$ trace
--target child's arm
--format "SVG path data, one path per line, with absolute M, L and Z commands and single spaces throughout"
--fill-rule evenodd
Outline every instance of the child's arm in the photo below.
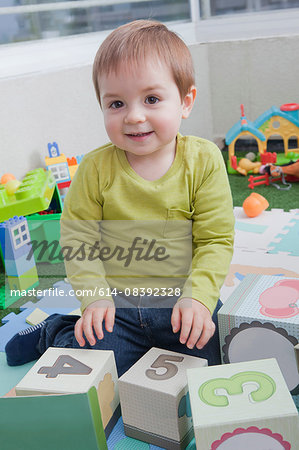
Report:
M 80 319 L 78 327 L 78 337 L 80 333 L 80 324 L 84 323 L 82 330 L 86 329 L 89 341 L 91 337 L 89 330 L 91 322 L 100 333 L 103 319 L 107 318 L 107 311 L 102 313 L 102 320 L 99 312 L 103 308 L 97 309 L 95 314 L 90 321 L 90 310 L 85 314 L 87 307 L 99 301 L 110 301 L 109 305 L 113 306 L 113 300 L 110 294 L 110 289 L 106 279 L 105 270 L 97 249 L 101 240 L 100 225 L 102 218 L 102 201 L 98 169 L 94 162 L 87 155 L 80 164 L 67 194 L 61 219 L 61 234 L 60 243 L 63 250 L 64 262 L 68 279 L 72 286 L 75 295 L 81 302 L 81 309 L 84 321 Z M 109 312 L 107 325 L 112 324 Z M 99 324 L 94 321 L 101 320 Z
M 181 329 L 180 338 L 180 342 L 191 349 L 195 346 L 199 349 L 202 349 L 213 335 L 215 331 L 215 325 L 211 318 L 211 314 L 208 308 L 198 301 L 191 298 L 181 298 L 176 304 L 173 309 L 171 321 L 173 332 L 176 333 Z
M 173 311 L 173 323 L 177 330 L 181 328 L 180 340 L 188 346 L 202 348 L 214 333 L 215 328 L 211 316 L 217 304 L 220 289 L 228 272 L 233 252 L 234 219 L 231 194 L 223 158 L 220 151 L 215 145 L 208 143 L 207 148 L 203 147 L 196 174 L 197 185 L 192 200 L 192 204 L 194 211 L 192 218 L 192 240 L 194 248 L 192 262 L 192 270 L 184 286 L 181 298 Z M 191 303 L 193 307 L 187 308 L 183 307 L 186 301 Z

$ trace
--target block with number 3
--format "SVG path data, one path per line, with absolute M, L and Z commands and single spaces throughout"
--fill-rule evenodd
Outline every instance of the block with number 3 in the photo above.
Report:
M 190 398 L 196 444 L 196 450 L 235 450 L 246 449 L 263 450 L 267 449 L 276 450 L 288 450 L 298 448 L 299 436 L 299 422 L 298 413 L 276 359 L 269 359 L 221 365 L 187 371 Z
M 16 395 L 19 396 L 80 393 L 87 392 L 92 386 L 96 387 L 98 395 L 103 425 L 107 438 L 120 415 L 120 411 L 118 387 L 118 379 L 114 355 L 113 351 L 64 348 L 58 348 L 50 347 L 41 357 L 18 384 L 16 387 Z
M 148 442 L 170 450 L 184 449 L 193 437 L 192 421 L 188 393 L 186 369 L 203 367 L 207 365 L 207 360 L 153 347 L 125 373 L 119 378 L 119 391 L 125 432 L 128 436 Z

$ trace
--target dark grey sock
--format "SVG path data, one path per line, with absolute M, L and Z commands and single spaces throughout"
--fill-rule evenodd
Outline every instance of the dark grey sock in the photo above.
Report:
M 14 335 L 12 339 L 6 344 L 5 349 L 8 366 L 14 366 L 21 365 L 39 358 L 41 355 L 38 345 L 42 328 L 46 322 L 42 322 L 34 326 L 26 329 Z

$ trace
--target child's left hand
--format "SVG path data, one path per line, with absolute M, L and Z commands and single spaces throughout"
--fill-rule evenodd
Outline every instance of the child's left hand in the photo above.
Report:
M 181 329 L 180 338 L 180 342 L 191 349 L 195 346 L 199 349 L 202 349 L 213 335 L 215 331 L 215 325 L 212 319 L 211 314 L 208 308 L 198 301 L 191 298 L 183 298 L 177 302 L 173 309 L 171 319 L 171 323 L 174 334 Z

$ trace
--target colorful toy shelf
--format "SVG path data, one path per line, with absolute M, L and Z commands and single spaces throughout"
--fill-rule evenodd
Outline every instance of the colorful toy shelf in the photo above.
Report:
M 4 186 L 0 186 L 0 261 L 5 271 L 5 285 L 0 287 L 0 309 L 6 308 L 16 302 L 23 294 L 21 293 L 33 288 L 39 284 L 37 269 L 35 262 L 36 255 L 40 257 L 36 262 L 52 262 L 51 243 L 55 242 L 58 254 L 60 250 L 59 243 L 59 222 L 62 210 L 62 204 L 58 188 L 51 172 L 43 169 L 37 169 L 27 173 L 16 193 L 9 196 Z M 49 248 L 43 249 L 44 243 L 49 243 Z M 28 259 L 27 257 L 31 250 L 35 253 Z M 36 245 L 31 248 L 31 240 Z

